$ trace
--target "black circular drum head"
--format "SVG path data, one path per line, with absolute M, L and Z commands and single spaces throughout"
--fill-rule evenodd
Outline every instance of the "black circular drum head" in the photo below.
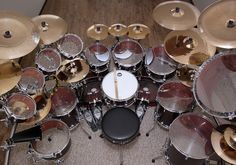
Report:
M 140 122 L 138 117 L 135 112 L 128 108 L 120 107 L 115 107 L 117 108 L 113 108 L 107 111 L 102 119 L 102 131 L 105 138 L 113 143 L 120 144 L 125 144 L 132 141 L 137 135 L 139 132 Z

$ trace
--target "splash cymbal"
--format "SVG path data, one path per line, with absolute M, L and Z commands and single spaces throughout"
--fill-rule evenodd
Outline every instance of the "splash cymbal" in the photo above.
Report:
M 200 14 L 199 10 L 194 6 L 192 4 L 182 1 L 166 1 L 168 2 L 163 2 L 158 5 L 154 8 L 152 16 L 156 23 L 168 29 L 175 30 L 185 30 L 190 29 L 197 25 L 198 19 L 198 18 Z
M 126 35 L 128 33 L 128 29 L 127 26 L 119 23 L 111 25 L 108 29 L 109 34 L 115 37 L 120 37 Z
M 128 37 L 134 39 L 138 40 L 146 38 L 146 37 L 150 32 L 150 31 L 149 27 L 143 24 L 132 24 L 128 26 Z
M 106 25 L 102 24 L 97 24 L 93 25 L 87 29 L 87 36 L 98 41 L 103 40 L 108 37 L 108 27 Z
M 213 45 L 217 47 L 226 48 L 230 49 L 231 48 L 236 48 L 236 34 L 235 36 L 236 28 L 236 11 L 235 13 L 236 7 L 236 1 L 234 0 L 225 0 L 223 1 L 218 1 L 214 3 L 204 10 L 200 15 L 198 24 L 201 30 L 204 34 L 209 42 Z
M 229 163 L 234 164 L 236 164 L 236 150 L 233 149 L 229 146 L 228 145 L 224 138 L 223 134 L 222 134 L 219 132 L 215 130 L 213 130 L 211 136 L 211 142 L 214 150 L 217 154 L 218 155 L 224 160 Z
M 171 31 L 166 37 L 164 43 L 164 45 L 166 52 L 172 59 L 181 64 L 197 66 L 200 66 L 202 63 L 215 54 L 216 48 L 207 43 L 203 38 L 198 30 L 193 28 L 193 29 L 188 30 L 176 31 Z
M 0 41 L 0 59 L 14 59 L 19 58 L 28 54 L 34 50 L 38 44 L 39 42 L 39 32 L 37 28 L 31 20 L 27 17 L 19 13 L 6 11 L 0 11 L 0 36 L 1 34 Z
M 4 62 L 1 65 L 0 63 L 0 96 L 6 93 L 15 87 L 20 80 L 21 78 L 22 73 L 21 68 L 19 64 L 13 61 L 9 60 L 10 61 Z M 1 60 L 0 62 L 1 63 Z
M 236 150 L 236 130 L 233 129 L 229 127 L 224 131 L 224 136 L 225 140 L 229 146 L 235 150 Z
M 60 17 L 55 15 L 46 14 L 44 15 L 40 15 L 33 18 L 32 17 L 32 21 L 36 24 L 38 28 L 40 33 L 40 37 L 43 43 L 43 44 L 48 45 L 52 43 L 57 41 L 66 34 L 68 27 L 67 22 L 66 24 L 65 20 Z

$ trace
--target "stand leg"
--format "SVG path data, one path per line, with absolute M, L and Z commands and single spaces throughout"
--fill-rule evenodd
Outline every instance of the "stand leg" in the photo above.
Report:
M 156 107 L 156 109 L 154 111 L 154 117 L 153 121 L 154 121 L 153 125 L 150 129 L 146 134 L 147 138 L 151 132 L 155 129 L 157 124 L 156 125 L 156 121 L 158 117 L 158 107 Z
M 123 159 L 123 149 L 121 145 L 119 147 L 119 155 L 120 165 L 123 165 L 124 160 Z
M 166 138 L 165 142 L 161 149 L 161 154 L 160 155 L 155 157 L 152 159 L 152 163 L 155 163 L 156 160 L 160 159 L 165 156 L 165 152 L 170 144 L 170 139 L 168 138 Z

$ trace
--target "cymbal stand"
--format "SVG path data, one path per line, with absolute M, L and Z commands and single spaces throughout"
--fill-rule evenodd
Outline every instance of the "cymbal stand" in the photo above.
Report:
M 152 159 L 152 163 L 155 163 L 155 161 L 164 157 L 167 159 L 167 157 L 165 155 L 166 150 L 167 150 L 169 145 L 171 145 L 171 142 L 169 138 L 166 138 L 164 145 L 161 147 L 160 151 L 160 155 L 157 156 Z
M 153 125 L 149 130 L 148 132 L 147 130 L 146 136 L 148 137 L 151 132 L 156 128 L 157 124 L 158 123 L 156 123 L 159 116 L 158 112 L 159 106 L 158 104 L 155 108 L 154 112 L 154 116 L 153 121 L 154 121 Z

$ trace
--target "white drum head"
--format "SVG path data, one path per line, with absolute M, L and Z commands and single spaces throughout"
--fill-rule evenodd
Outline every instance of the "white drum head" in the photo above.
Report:
M 135 76 L 131 73 L 127 71 L 121 70 L 117 70 L 107 74 L 104 78 L 102 82 L 102 89 L 105 95 L 110 99 L 116 101 L 125 101 L 133 97 L 136 93 L 138 89 L 138 82 Z

